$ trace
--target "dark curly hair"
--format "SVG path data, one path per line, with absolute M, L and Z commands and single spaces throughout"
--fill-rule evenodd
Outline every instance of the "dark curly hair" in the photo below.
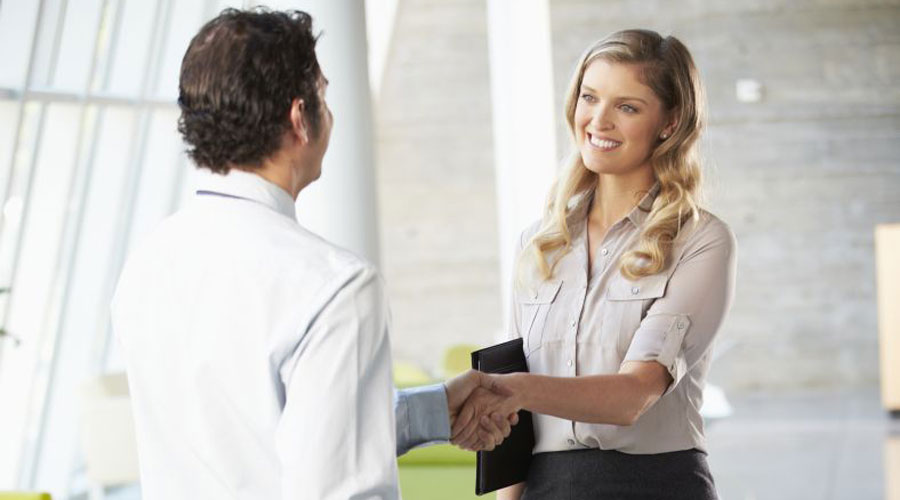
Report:
M 182 61 L 178 101 L 181 111 L 178 129 L 188 146 L 187 154 L 199 165 L 218 173 L 226 173 L 233 166 L 260 167 L 263 160 L 279 149 L 283 135 L 290 125 L 289 111 L 293 98 L 304 100 L 304 115 L 314 136 L 319 135 L 320 119 L 319 79 L 323 77 L 314 51 L 318 37 L 312 34 L 312 18 L 303 11 L 276 12 L 261 7 L 249 11 L 226 9 L 205 25 L 191 41 Z

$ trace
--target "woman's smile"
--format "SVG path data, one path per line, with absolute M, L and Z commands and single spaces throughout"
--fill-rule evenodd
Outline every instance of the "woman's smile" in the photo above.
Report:
M 619 148 L 623 143 L 620 141 L 616 141 L 610 138 L 598 135 L 590 134 L 592 133 L 586 131 L 585 134 L 588 139 L 589 144 L 595 149 L 601 152 L 611 152 Z

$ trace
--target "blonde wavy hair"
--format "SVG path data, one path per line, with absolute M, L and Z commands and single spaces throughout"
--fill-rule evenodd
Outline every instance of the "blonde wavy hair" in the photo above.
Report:
M 573 215 L 582 214 L 592 200 L 599 177 L 585 167 L 576 142 L 574 118 L 584 72 L 591 63 L 601 59 L 611 63 L 635 64 L 639 66 L 642 83 L 648 86 L 662 102 L 665 111 L 676 114 L 677 124 L 671 135 L 652 150 L 649 160 L 661 189 L 655 199 L 635 245 L 623 255 L 619 263 L 621 273 L 631 280 L 661 272 L 669 265 L 674 241 L 687 220 L 699 217 L 701 170 L 698 140 L 705 122 L 705 98 L 698 71 L 687 48 L 675 36 L 662 37 L 656 31 L 634 29 L 616 32 L 589 46 L 577 65 L 566 96 L 564 112 L 573 147 L 549 193 L 539 230 L 526 244 L 517 263 L 518 284 L 552 278 L 557 263 L 571 248 L 570 224 Z

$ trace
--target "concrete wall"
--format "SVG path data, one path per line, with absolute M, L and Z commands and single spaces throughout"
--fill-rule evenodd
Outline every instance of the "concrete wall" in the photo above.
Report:
M 556 0 L 551 2 L 556 103 L 559 108 L 574 63 L 588 43 L 612 31 L 630 27 L 646 27 L 677 36 L 692 50 L 708 89 L 711 121 L 705 142 L 709 207 L 732 225 L 740 245 L 737 298 L 719 345 L 721 353 L 710 379 L 731 389 L 776 389 L 803 386 L 877 385 L 877 327 L 874 295 L 873 230 L 875 223 L 900 221 L 900 2 L 831 0 L 696 0 L 691 2 Z M 500 324 L 490 127 L 489 84 L 484 0 L 437 1 L 402 0 L 376 112 L 382 252 L 395 318 L 394 342 L 396 355 L 434 366 L 444 345 L 461 341 L 489 343 Z M 738 103 L 735 97 L 735 80 L 754 77 L 764 85 L 764 100 L 756 104 Z M 560 118 L 558 137 L 561 155 L 568 147 Z
M 444 348 L 455 343 L 491 344 L 501 327 L 497 227 L 491 130 L 491 115 L 485 5 L 483 0 L 442 1 L 438 0 L 404 0 L 399 3 L 392 42 L 379 95 L 375 98 L 377 169 L 383 269 L 392 306 L 394 329 L 392 339 L 396 358 L 412 360 L 430 369 L 438 367 Z
M 707 87 L 711 121 L 706 140 L 709 206 L 732 225 L 740 244 L 737 300 L 721 336 L 722 355 L 713 368 L 711 379 L 732 388 L 858 385 L 877 384 L 877 325 L 875 304 L 873 232 L 875 224 L 900 220 L 900 2 L 733 0 L 681 2 L 593 1 L 558 0 L 551 2 L 557 103 L 561 101 L 574 64 L 586 45 L 610 32 L 630 27 L 646 27 L 679 37 L 692 51 Z M 735 80 L 754 77 L 764 85 L 764 101 L 754 104 L 739 103 L 735 96 Z

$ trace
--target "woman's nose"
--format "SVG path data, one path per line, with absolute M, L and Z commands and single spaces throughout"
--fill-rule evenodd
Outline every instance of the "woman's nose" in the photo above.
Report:
M 591 125 L 598 130 L 604 130 L 614 127 L 610 115 L 610 111 L 606 105 L 603 105 L 597 106 L 591 120 Z

